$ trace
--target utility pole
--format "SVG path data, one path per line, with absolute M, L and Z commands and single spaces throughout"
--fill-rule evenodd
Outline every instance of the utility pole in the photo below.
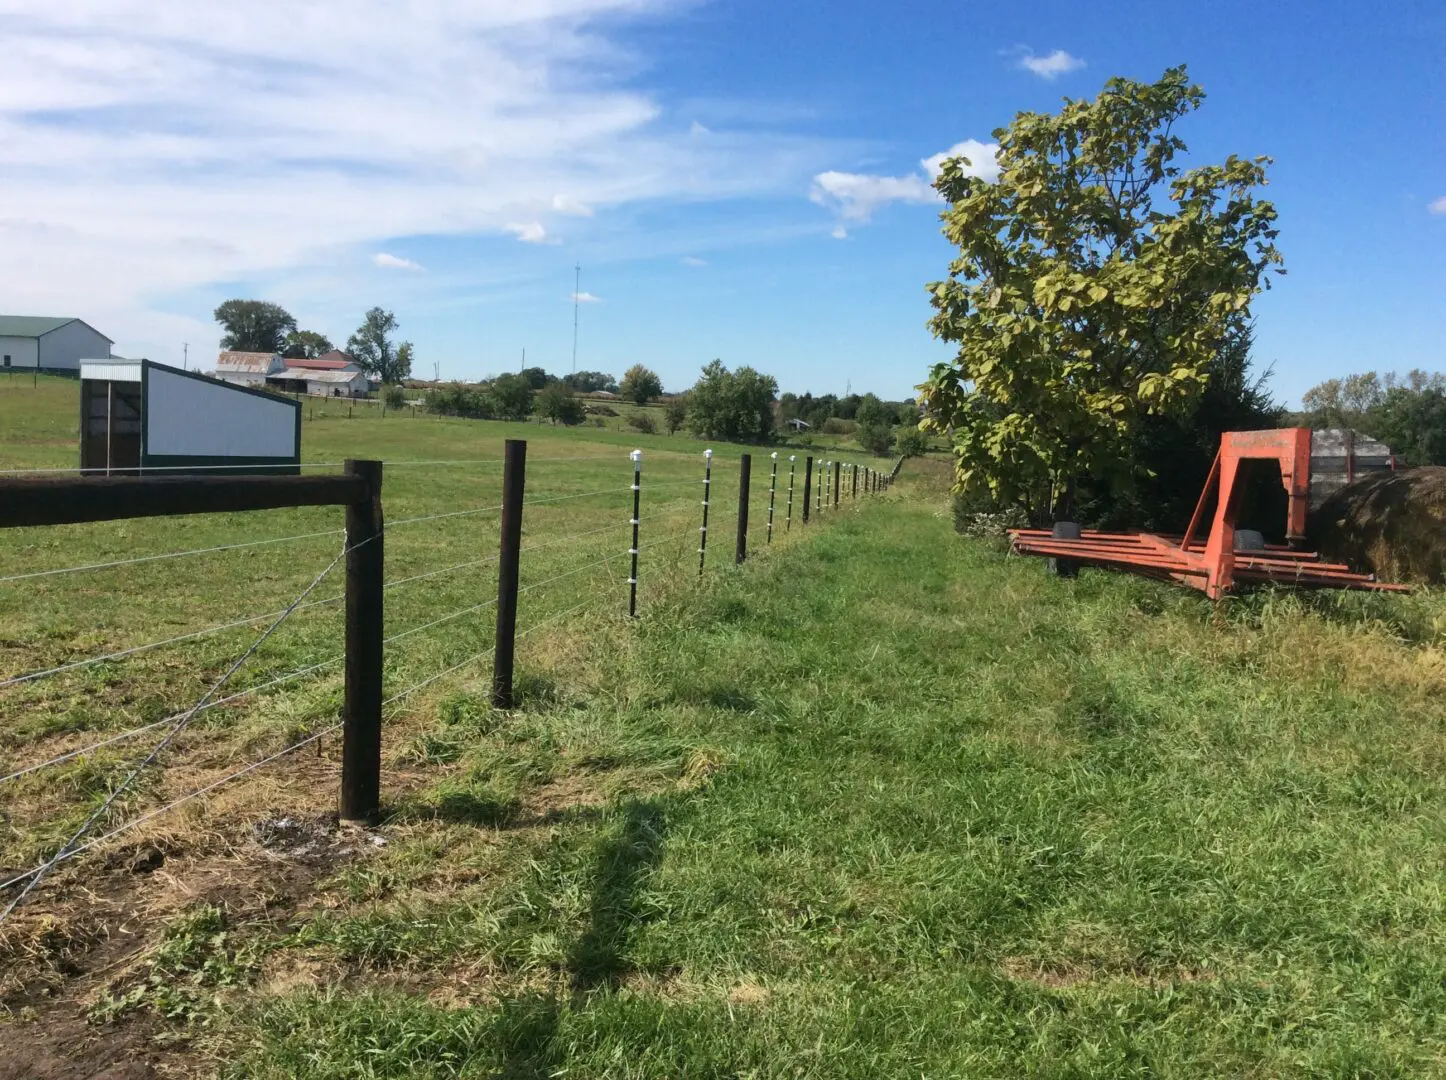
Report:
M 521 365 L 519 369 L 520 373 L 526 370 L 526 365 L 525 358 L 526 352 L 526 348 L 522 346 Z
M 188 370 L 188 349 L 189 347 L 187 342 L 183 342 L 183 370 Z
M 580 264 L 576 264 L 575 269 L 574 314 L 574 334 L 572 364 L 572 372 L 576 374 L 577 366 L 578 322 L 578 315 L 580 292 Z

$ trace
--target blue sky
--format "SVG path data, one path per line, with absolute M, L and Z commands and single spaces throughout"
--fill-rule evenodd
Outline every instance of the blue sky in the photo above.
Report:
M 1322 378 L 1358 370 L 1446 367 L 1446 4 L 1216 3 L 1207 8 L 1138 3 L 991 5 L 920 3 L 586 0 L 299 3 L 235 0 L 223 9 L 114 0 L 75 0 L 63 6 L 0 0 L 0 33 L 17 56 L 0 74 L 0 218 L 0 292 L 7 310 L 83 316 L 117 340 L 117 352 L 179 362 L 183 340 L 204 364 L 217 347 L 210 309 L 233 294 L 273 299 L 340 343 L 374 303 L 393 309 L 416 349 L 418 373 L 470 378 L 533 362 L 562 373 L 572 367 L 574 266 L 582 266 L 578 367 L 616 372 L 642 361 L 679 389 L 713 356 L 776 374 L 783 390 L 867 390 L 902 398 L 949 349 L 929 338 L 924 283 L 943 275 L 948 259 L 923 161 L 971 139 L 981 145 L 1017 111 L 1054 109 L 1063 96 L 1092 96 L 1112 74 L 1148 79 L 1183 61 L 1209 97 L 1182 129 L 1194 162 L 1268 153 L 1288 272 L 1258 304 L 1257 355 L 1285 400 Z

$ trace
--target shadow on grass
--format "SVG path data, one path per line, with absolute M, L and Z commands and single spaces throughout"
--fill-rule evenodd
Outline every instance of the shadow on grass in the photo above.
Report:
M 635 931 L 645 918 L 639 900 L 640 892 L 662 861 L 666 821 L 660 798 L 631 802 L 624 810 L 621 830 L 600 847 L 596 863 L 587 928 L 569 952 L 568 965 L 572 978 L 571 1008 L 583 1008 L 589 991 L 615 989 L 634 968 L 626 955 Z M 497 1038 L 505 1059 L 495 1075 L 510 1080 L 538 1080 L 552 1076 L 562 1060 L 557 1038 L 563 1010 L 570 1006 L 567 998 L 527 996 L 502 1003 L 496 1028 Z
M 588 928 L 570 951 L 569 962 L 574 988 L 579 991 L 615 986 L 633 969 L 625 956 L 634 931 L 644 918 L 639 901 L 640 889 L 662 862 L 666 821 L 659 798 L 628 803 L 619 834 L 604 844 L 600 852 L 594 877 Z

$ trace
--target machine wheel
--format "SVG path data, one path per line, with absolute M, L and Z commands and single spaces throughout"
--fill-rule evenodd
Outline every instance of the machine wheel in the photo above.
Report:
M 1077 578 L 1079 569 L 1078 562 L 1071 559 L 1051 557 L 1046 559 L 1046 573 L 1061 578 Z M 1078 540 L 1082 535 L 1080 524 L 1073 522 L 1064 521 L 1055 523 L 1052 529 L 1053 539 Z
M 1263 535 L 1260 531 L 1247 529 L 1236 529 L 1234 536 L 1234 551 L 1263 551 L 1265 547 L 1265 541 Z

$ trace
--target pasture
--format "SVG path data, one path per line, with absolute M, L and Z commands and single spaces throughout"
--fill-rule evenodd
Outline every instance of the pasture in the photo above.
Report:
M 913 461 L 887 496 L 856 501 L 762 544 L 767 471 L 754 451 L 753 560 L 730 565 L 738 447 L 717 447 L 715 540 L 701 584 L 695 558 L 701 445 L 677 436 L 403 417 L 353 421 L 322 415 L 304 426 L 305 461 L 360 456 L 421 463 L 387 468 L 387 520 L 431 518 L 387 533 L 388 592 L 387 634 L 401 634 L 492 597 L 501 440 L 530 439 L 517 710 L 488 706 L 490 607 L 410 634 L 387 652 L 389 694 L 459 665 L 388 708 L 383 779 L 387 817 L 375 831 L 339 832 L 325 817 L 335 804 L 335 745 L 325 739 L 61 866 L 0 931 L 0 1047 L 46 1076 L 90 1076 L 124 1055 L 134 1076 L 341 1077 L 1421 1076 L 1446 1073 L 1446 607 L 1438 596 L 1259 593 L 1219 604 L 1155 583 L 1090 571 L 1069 582 L 951 530 L 943 470 Z M 0 679 L 283 608 L 337 555 L 339 533 L 296 541 L 0 583 Z M 266 623 L 250 620 L 234 629 L 0 689 L 0 774 L 152 720 L 191 703 Z M 114 819 L 145 813 L 335 721 L 340 674 L 325 668 L 201 716 Z M 338 529 L 340 512 L 316 509 L 16 531 L 0 547 L 0 576 Z M 0 868 L 16 872 L 46 854 L 100 801 L 138 748 L 125 743 L 0 786 Z M 74 383 L 0 385 L 0 468 L 73 465 Z M 237 676 L 238 690 L 339 652 L 336 604 L 297 612 Z M 645 449 L 640 620 L 624 618 L 630 447 Z

